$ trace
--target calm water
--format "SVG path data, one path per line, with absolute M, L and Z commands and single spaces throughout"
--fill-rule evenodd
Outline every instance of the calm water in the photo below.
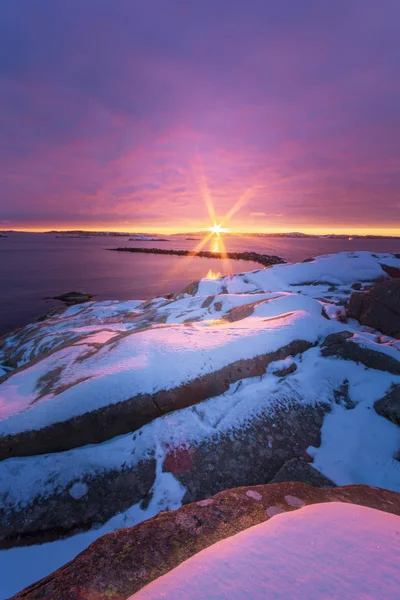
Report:
M 261 268 L 258 264 L 241 261 L 222 261 L 218 259 L 184 258 L 173 256 L 119 253 L 106 251 L 106 249 L 121 246 L 157 247 L 175 249 L 193 249 L 199 241 L 187 240 L 183 237 L 172 237 L 169 242 L 129 242 L 127 238 L 105 237 L 75 238 L 58 238 L 52 234 L 9 234 L 8 238 L 0 238 L 0 334 L 28 323 L 54 308 L 59 308 L 63 306 L 60 302 L 45 298 L 71 291 L 85 291 L 95 295 L 97 300 L 116 299 L 145 299 L 180 290 L 189 283 L 202 277 Z M 296 261 L 320 254 L 342 251 L 369 250 L 375 252 L 400 252 L 400 240 L 358 240 L 275 238 L 252 238 L 244 237 L 227 237 L 224 241 L 227 252 L 253 250 L 260 253 L 275 254 L 289 261 Z M 219 250 L 218 241 L 214 238 L 204 249 Z

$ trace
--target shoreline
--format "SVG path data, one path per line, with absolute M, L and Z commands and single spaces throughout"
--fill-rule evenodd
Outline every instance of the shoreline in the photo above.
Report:
M 202 251 L 176 250 L 170 249 L 144 248 L 121 247 L 117 248 L 110 248 L 109 251 L 121 252 L 140 253 L 157 254 L 183 256 L 190 256 L 204 258 L 224 259 L 241 260 L 255 262 L 267 267 L 273 265 L 287 263 L 283 259 L 275 255 L 260 254 L 255 252 L 228 252 L 224 253 L 220 252 Z

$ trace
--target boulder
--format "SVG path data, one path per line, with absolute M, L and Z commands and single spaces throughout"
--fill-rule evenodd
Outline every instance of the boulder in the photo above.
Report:
M 280 469 L 269 483 L 295 482 L 302 482 L 315 487 L 324 488 L 331 488 L 336 487 L 336 484 L 326 477 L 316 469 L 309 464 L 304 458 L 300 457 L 298 458 L 294 458 L 284 464 L 282 468 Z
M 392 278 L 400 278 L 400 268 L 394 266 L 383 264 L 381 264 L 381 268 Z
M 380 282 L 376 285 L 366 292 L 355 292 L 351 294 L 347 308 L 347 313 L 349 317 L 356 319 L 362 324 L 378 330 L 387 335 L 400 339 L 400 278 Z
M 335 356 L 347 360 L 351 360 L 355 362 L 364 364 L 366 367 L 388 372 L 396 375 L 400 375 L 400 361 L 389 355 L 367 347 L 363 347 L 352 341 L 349 336 L 354 335 L 349 332 L 342 332 L 335 334 L 331 334 L 323 341 L 321 351 L 322 357 Z
M 400 426 L 400 386 L 397 386 L 387 394 L 381 399 L 375 402 L 374 407 L 375 411 L 382 416 L 388 419 L 394 423 Z
M 238 488 L 224 491 L 212 498 L 185 506 L 177 510 L 160 514 L 131 528 L 121 529 L 99 538 L 73 560 L 53 573 L 14 596 L 14 600 L 42 600 L 46 598 L 56 600 L 124 600 L 151 582 L 175 568 L 184 561 L 217 542 L 267 520 L 277 513 L 296 510 L 306 505 L 329 502 L 342 502 L 356 504 L 400 515 L 400 493 L 362 485 L 349 486 L 326 489 L 312 487 L 300 482 L 290 482 Z

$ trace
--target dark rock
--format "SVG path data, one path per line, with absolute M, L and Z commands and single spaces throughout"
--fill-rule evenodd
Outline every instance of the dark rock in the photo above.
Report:
M 335 403 L 343 407 L 348 410 L 355 408 L 356 404 L 354 401 L 352 401 L 349 395 L 349 383 L 346 378 L 338 389 L 334 391 L 334 399 Z
M 14 600 L 125 600 L 155 579 L 167 573 L 192 556 L 219 541 L 267 520 L 267 509 L 274 507 L 286 511 L 297 510 L 300 506 L 326 502 L 343 502 L 352 503 L 400 515 L 400 493 L 362 485 L 356 485 L 324 489 L 310 486 L 300 482 L 281 483 L 238 488 L 224 491 L 202 503 L 194 503 L 173 511 L 162 513 L 133 527 L 118 530 L 99 538 L 70 562 L 53 573 L 14 596 Z
M 384 353 L 368 348 L 362 347 L 350 340 L 343 339 L 336 343 L 332 341 L 332 337 L 328 336 L 322 344 L 321 354 L 325 357 L 330 356 L 335 356 L 347 360 L 351 360 L 355 362 L 364 364 L 366 367 L 389 372 L 396 375 L 400 375 L 400 361 Z
M 308 463 L 305 459 L 300 457 L 301 458 L 294 458 L 284 464 L 282 468 L 280 469 L 269 483 L 278 483 L 294 481 L 302 482 L 315 487 L 324 488 L 331 488 L 336 486 L 333 482 Z
M 184 447 L 171 448 L 164 462 L 163 470 L 171 472 L 188 489 L 183 502 L 190 502 L 208 497 L 224 489 L 241 485 L 261 484 L 271 480 L 281 467 L 289 460 L 303 455 L 309 446 L 319 447 L 321 441 L 320 434 L 324 416 L 330 409 L 330 405 L 304 406 L 301 401 L 287 400 L 281 402 L 277 400 L 274 412 L 266 411 L 241 428 L 231 430 L 225 433 L 218 433 L 200 443 Z
M 381 268 L 392 278 L 400 278 L 400 268 L 393 266 L 382 264 L 381 263 Z
M 171 472 L 186 488 L 184 503 L 201 500 L 225 489 L 242 485 L 260 484 L 271 480 L 280 468 L 291 458 L 303 456 L 309 446 L 319 447 L 320 443 L 320 433 L 324 416 L 330 409 L 329 405 L 305 405 L 299 400 L 277 400 L 273 411 L 266 411 L 242 426 L 213 435 L 201 442 L 167 448 L 162 468 L 166 472 Z M 125 468 L 120 471 L 104 471 L 91 479 L 83 480 L 88 489 L 85 497 L 78 501 L 74 500 L 65 489 L 56 491 L 53 496 L 44 498 L 40 495 L 27 506 L 7 505 L 7 498 L 1 499 L 5 508 L 0 514 L 0 547 L 38 543 L 61 537 L 69 532 L 83 530 L 94 524 L 103 522 L 114 514 L 143 499 L 148 501 L 148 494 L 154 479 L 155 460 L 151 457 L 134 468 Z
M 0 519 L 0 548 L 8 548 L 16 546 L 42 543 L 68 536 L 79 531 L 88 529 L 95 524 L 105 522 L 117 513 L 125 510 L 147 496 L 155 480 L 156 461 L 150 458 L 131 468 L 97 473 L 74 483 L 78 483 L 85 493 L 80 497 L 71 490 L 73 483 L 67 489 L 55 492 L 50 496 L 40 495 L 30 504 L 23 508 L 7 503 L 7 498 L 1 498 Z
M 329 320 L 331 320 L 329 316 L 324 307 L 323 307 L 321 311 L 322 316 L 326 319 Z
M 356 292 L 351 295 L 347 309 L 348 316 L 356 319 L 363 324 L 378 330 L 385 334 L 396 338 L 400 338 L 400 279 L 392 279 L 379 283 L 366 292 Z
M 357 283 L 353 283 L 351 287 L 352 287 L 353 290 L 357 290 L 357 291 L 361 290 L 362 286 L 363 285 L 359 282 L 355 282 Z
M 61 301 L 68 305 L 80 304 L 91 301 L 93 298 L 93 296 L 89 294 L 78 292 L 69 292 L 53 298 Z
M 400 386 L 397 386 L 391 391 L 387 394 L 381 399 L 375 402 L 374 407 L 375 411 L 382 416 L 388 419 L 394 423 L 400 426 Z
M 296 371 L 297 367 L 296 363 L 292 362 L 289 366 L 285 368 L 279 369 L 272 373 L 278 377 L 284 377 Z
M 354 335 L 352 332 L 348 331 L 342 331 L 328 335 L 322 343 L 321 345 L 324 346 L 329 346 L 339 344 L 346 340 L 350 338 Z
M 110 251 L 137 253 L 142 253 L 161 254 L 183 256 L 194 256 L 202 258 L 226 259 L 241 260 L 257 262 L 265 266 L 270 266 L 274 264 L 284 264 L 286 261 L 277 256 L 261 254 L 254 252 L 228 252 L 224 253 L 220 252 L 205 251 L 201 250 L 200 251 L 180 250 L 152 248 L 142 248 L 121 247 L 109 249 Z
M 219 370 L 197 378 L 176 388 L 160 391 L 154 394 L 139 394 L 125 401 L 111 404 L 93 411 L 85 413 L 67 421 L 59 422 L 39 430 L 25 431 L 12 435 L 0 436 L 0 461 L 15 456 L 27 456 L 62 451 L 88 444 L 101 442 L 119 435 L 134 431 L 163 414 L 193 405 L 226 392 L 231 384 L 244 378 L 261 376 L 271 362 L 304 352 L 312 346 L 311 342 L 296 340 L 276 351 L 250 359 L 239 360 Z

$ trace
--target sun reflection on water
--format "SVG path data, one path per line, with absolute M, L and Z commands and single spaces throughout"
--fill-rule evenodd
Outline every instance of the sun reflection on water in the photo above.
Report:
M 216 253 L 220 253 L 224 251 L 223 244 L 223 243 L 220 237 L 214 235 L 211 240 L 211 252 Z
M 219 272 L 215 272 L 210 269 L 209 270 L 206 276 L 206 279 L 215 280 L 220 278 L 221 277 L 221 273 Z

